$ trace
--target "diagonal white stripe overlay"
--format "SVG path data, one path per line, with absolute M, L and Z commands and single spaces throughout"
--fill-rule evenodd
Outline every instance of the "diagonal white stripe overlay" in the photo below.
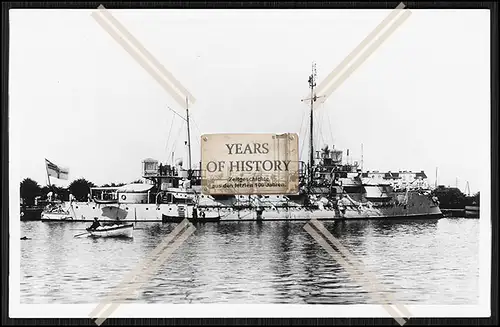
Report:
M 386 291 L 380 284 L 374 274 L 367 269 L 362 262 L 355 258 L 323 225 L 314 218 L 303 227 L 331 256 L 336 261 L 349 273 L 351 277 L 362 286 L 365 290 L 369 292 L 370 296 L 377 300 L 392 317 L 402 326 L 411 315 L 409 311 L 404 305 L 396 303 L 392 295 Z M 393 305 L 399 310 L 399 313 L 390 306 Z M 335 247 L 335 248 L 327 242 L 328 239 Z M 316 227 L 317 231 L 312 227 Z
M 412 316 L 407 308 L 403 305 L 395 303 L 393 297 L 389 294 L 379 294 L 382 290 L 377 280 L 373 274 L 367 270 L 365 266 L 344 248 L 340 242 L 331 235 L 322 224 L 315 219 L 310 219 L 312 220 L 303 227 L 337 262 L 343 266 L 353 279 L 362 285 L 365 290 L 369 291 L 371 296 L 381 303 L 386 311 L 401 325 L 405 324 L 409 318 L 401 318 L 403 314 L 407 317 Z M 321 101 L 313 102 L 314 108 L 325 101 L 339 86 L 377 50 L 380 46 L 412 13 L 408 10 L 401 10 L 406 6 L 401 2 L 325 79 L 316 89 L 316 97 Z M 312 226 L 316 227 L 318 231 L 338 249 L 337 252 Z M 390 301 L 399 310 L 399 314 L 393 307 L 387 304 Z
M 92 318 L 96 318 L 95 323 L 100 326 L 118 307 L 120 302 L 133 295 L 135 291 L 145 284 L 150 278 L 165 261 L 187 239 L 196 229 L 186 218 L 146 257 L 135 269 L 128 273 L 120 284 L 116 287 L 114 292 L 105 298 L 89 315 Z
M 196 100 L 192 94 L 168 71 L 165 68 L 151 53 L 144 48 L 141 44 L 113 15 L 101 5 L 98 8 L 99 10 L 90 14 L 108 33 L 112 37 L 169 93 L 183 108 L 186 104 L 186 98 L 190 104 L 194 104 Z
M 143 46 L 103 5 L 99 5 L 98 10 L 91 14 L 100 26 L 138 62 L 160 85 L 163 89 L 169 93 L 176 102 L 184 108 L 187 102 L 194 104 L 196 100 L 192 94 Z M 134 292 L 148 280 L 151 275 L 195 230 L 194 226 L 185 219 L 163 240 L 138 267 L 129 273 L 112 294 L 106 298 L 104 302 L 100 304 L 91 312 L 90 316 L 94 318 L 99 317 L 95 322 L 99 325 L 103 323 L 118 307 L 117 301 L 125 298 Z M 174 239 L 176 240 L 169 245 Z
M 358 68 L 378 49 L 383 42 L 387 40 L 392 33 L 411 15 L 411 11 L 402 9 L 406 6 L 402 2 L 358 45 L 317 87 L 316 94 L 319 100 L 313 104 L 315 108 L 326 101 L 329 96 Z
M 186 99 L 191 103 L 195 103 L 195 99 L 139 42 L 101 5 L 98 12 L 92 14 L 95 20 L 179 103 L 183 107 L 186 103 Z M 319 95 L 323 102 L 396 30 L 411 14 L 408 10 L 393 22 L 391 26 L 377 38 L 376 37 L 401 11 L 405 4 L 401 4 L 364 39 L 318 87 Z M 120 284 L 123 294 L 131 290 L 125 286 L 137 276 L 137 270 L 143 270 L 153 262 L 152 266 L 146 269 L 146 274 L 142 275 L 141 283 L 135 283 L 132 291 L 136 290 L 161 264 L 167 258 L 195 231 L 194 226 L 184 221 L 156 248 L 151 255 Z M 353 271 L 353 267 L 315 232 L 309 225 L 303 227 L 338 261 L 342 263 L 352 274 L 353 278 L 360 280 L 359 271 Z M 114 303 L 111 307 L 106 310 L 96 322 L 99 326 L 115 310 L 118 304 Z M 400 319 L 392 307 L 385 305 L 386 310 L 402 325 L 406 322 Z M 311 221 L 334 245 L 336 240 L 325 233 L 325 229 L 318 226 L 319 222 Z M 178 238 L 171 247 L 167 250 L 168 245 L 187 224 L 191 225 Z M 94 318 L 108 303 L 99 305 L 90 315 Z M 399 305 L 396 307 L 403 313 L 409 316 L 409 312 Z M 348 254 L 345 249 L 341 251 L 347 258 Z M 373 291 L 372 285 L 364 286 Z M 341 245 L 337 243 L 335 247 L 342 249 Z M 363 51 L 366 50 L 355 60 L 353 59 Z M 358 267 L 363 268 L 358 262 L 354 261 Z M 156 261 L 152 258 L 160 254 Z M 372 275 L 369 275 L 370 281 L 374 280 Z M 116 294 L 107 300 L 115 299 Z M 367 46 L 372 41 L 371 45 Z

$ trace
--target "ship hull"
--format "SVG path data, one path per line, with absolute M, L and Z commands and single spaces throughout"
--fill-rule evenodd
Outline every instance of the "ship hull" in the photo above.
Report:
M 220 210 L 219 212 L 221 221 L 268 220 L 308 220 L 312 219 L 323 220 L 333 220 L 388 219 L 405 219 L 428 218 L 433 219 L 443 217 L 439 207 L 429 207 L 428 209 L 419 211 L 408 208 L 404 211 L 397 208 L 363 209 L 359 210 L 354 208 L 348 208 L 344 213 L 336 210 L 297 208 L 291 209 L 265 209 L 259 215 L 258 211 L 249 209 L 241 210 Z
M 290 220 L 307 220 L 311 219 L 326 220 L 368 219 L 435 218 L 441 217 L 442 213 L 438 205 L 434 203 L 425 195 L 414 194 L 409 196 L 404 204 L 386 203 L 375 204 L 369 203 L 347 203 L 338 207 L 316 207 L 312 208 L 304 205 L 277 203 L 273 205 L 261 206 L 251 206 L 241 207 L 218 203 L 207 203 L 200 205 L 196 208 L 192 205 L 180 204 L 117 204 L 71 203 L 75 221 L 92 221 L 96 218 L 105 221 L 135 221 L 180 222 L 186 218 L 193 221 L 207 222 L 228 221 Z
M 74 216 L 74 221 L 79 221 L 86 222 L 93 221 L 95 217 L 102 221 L 125 221 L 129 222 L 136 221 L 161 221 L 162 219 L 161 211 L 167 211 L 173 208 L 166 207 L 161 209 L 155 204 L 102 204 L 90 202 L 74 202 L 69 205 L 73 208 Z M 165 206 L 169 205 L 161 205 Z

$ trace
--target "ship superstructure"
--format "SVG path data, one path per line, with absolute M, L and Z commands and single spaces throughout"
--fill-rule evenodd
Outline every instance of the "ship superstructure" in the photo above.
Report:
M 101 219 L 135 221 L 180 221 L 187 218 L 199 221 L 244 220 L 305 220 L 313 218 L 333 220 L 338 219 L 394 218 L 409 217 L 438 217 L 442 216 L 437 198 L 431 197 L 430 187 L 426 181 L 427 177 L 423 171 L 414 173 L 406 171 L 392 172 L 363 171 L 357 162 L 350 163 L 343 160 L 343 151 L 327 144 L 318 150 L 314 150 L 314 133 L 313 114 L 314 104 L 318 98 L 314 91 L 316 84 L 316 71 L 314 66 L 308 81 L 311 93 L 310 98 L 304 100 L 310 103 L 309 153 L 308 162 L 301 162 L 299 172 L 300 190 L 298 194 L 290 195 L 253 195 L 241 194 L 212 196 L 203 194 L 201 187 L 201 170 L 192 168 L 189 126 L 189 112 L 186 105 L 186 121 L 188 129 L 188 168 L 184 170 L 182 162 L 178 162 L 174 165 L 162 164 L 152 158 L 144 159 L 142 175 L 146 184 L 133 184 L 115 188 L 93 188 L 88 202 L 69 204 L 76 220 L 92 220 L 96 217 Z

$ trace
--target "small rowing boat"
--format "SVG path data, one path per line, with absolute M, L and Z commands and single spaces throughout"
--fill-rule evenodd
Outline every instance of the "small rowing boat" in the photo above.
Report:
M 133 224 L 121 225 L 116 224 L 109 226 L 100 226 L 95 229 L 87 229 L 87 231 L 90 235 L 88 236 L 97 237 L 124 237 L 133 238 Z

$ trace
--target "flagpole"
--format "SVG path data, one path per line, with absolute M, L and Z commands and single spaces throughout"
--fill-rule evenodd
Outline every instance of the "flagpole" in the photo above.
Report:
M 46 171 L 48 179 L 48 186 L 50 191 L 50 185 L 51 187 L 50 182 L 50 177 L 47 166 L 47 161 L 45 158 Z

